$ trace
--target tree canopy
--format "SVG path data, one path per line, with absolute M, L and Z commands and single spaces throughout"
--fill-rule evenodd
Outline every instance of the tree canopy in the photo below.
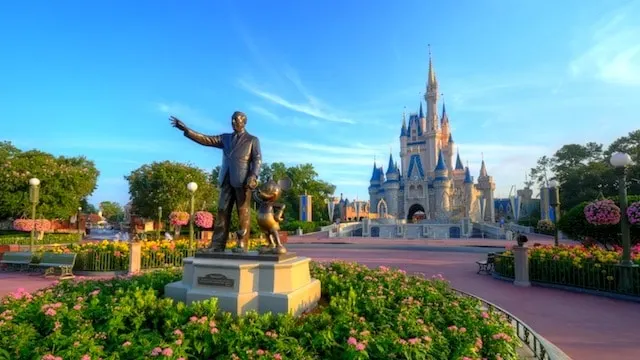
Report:
M 544 156 L 539 159 L 535 167 L 531 169 L 530 178 L 541 187 L 546 185 L 552 179 L 560 182 L 561 202 L 561 208 L 567 210 L 585 201 L 591 201 L 595 199 L 601 194 L 606 197 L 618 195 L 618 176 L 615 169 L 609 163 L 610 156 L 615 152 L 624 152 L 629 154 L 636 163 L 628 168 L 627 187 L 629 194 L 640 194 L 640 130 L 636 130 L 615 140 L 605 149 L 603 145 L 593 142 L 589 142 L 583 145 L 579 144 L 568 144 L 561 147 L 550 157 Z
M 73 215 L 82 201 L 92 194 L 95 189 L 99 173 L 93 162 L 82 156 L 78 157 L 71 157 L 57 156 L 37 150 L 22 151 L 8 142 L 0 142 L 0 219 L 4 218 L 30 216 L 29 189 L 29 179 L 34 177 L 40 179 L 40 196 L 37 211 L 37 216 L 51 219 L 56 218 L 66 218 Z
M 186 187 L 189 182 L 194 182 L 198 184 L 198 188 L 195 194 L 195 204 L 196 210 L 203 209 L 210 209 L 217 199 L 217 191 L 214 186 L 210 174 L 199 168 L 186 164 L 168 161 L 142 165 L 124 178 L 129 182 L 129 191 L 132 201 L 133 213 L 141 217 L 152 218 L 157 217 L 159 207 L 163 207 L 163 214 L 167 216 L 171 211 L 178 210 L 188 211 L 191 194 Z
M 306 193 L 312 196 L 313 220 L 328 220 L 328 216 L 324 200 L 328 198 L 335 190 L 335 186 L 320 179 L 312 164 L 304 164 L 288 167 L 283 163 L 279 162 L 269 164 L 263 162 L 258 182 L 263 183 L 272 178 L 278 181 L 286 176 L 292 180 L 292 188 L 284 193 L 279 201 L 286 204 L 285 215 L 285 221 L 298 219 L 299 215 L 299 196 Z M 212 170 L 212 182 L 216 187 L 218 184 L 218 176 L 220 169 L 220 165 Z
M 122 221 L 124 218 L 124 212 L 123 208 L 119 203 L 110 201 L 104 201 L 99 204 L 99 207 L 102 212 L 102 216 L 109 221 L 114 222 Z

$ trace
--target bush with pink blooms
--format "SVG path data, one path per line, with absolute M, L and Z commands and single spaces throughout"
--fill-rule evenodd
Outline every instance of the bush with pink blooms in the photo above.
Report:
M 613 200 L 607 199 L 595 201 L 585 206 L 584 211 L 585 217 L 590 224 L 597 225 L 614 225 L 619 223 L 621 218 L 621 212 L 619 207 L 615 204 Z
M 640 225 L 640 201 L 636 202 L 634 202 L 628 206 L 627 211 L 627 216 L 630 224 L 635 225 Z
M 513 327 L 501 314 L 482 308 L 477 300 L 456 295 L 440 276 L 429 280 L 384 267 L 373 269 L 351 263 L 312 264 L 312 276 L 321 280 L 323 297 L 318 308 L 297 318 L 287 315 L 274 316 L 251 313 L 238 318 L 219 313 L 216 299 L 185 305 L 163 297 L 164 285 L 182 278 L 181 270 L 164 270 L 138 276 L 97 281 L 65 281 L 53 287 L 31 294 L 22 290 L 9 295 L 0 303 L 0 348 L 8 359 L 151 359 L 288 359 L 303 360 L 326 359 L 517 359 L 516 349 L 519 341 Z
M 171 225 L 178 226 L 183 226 L 188 224 L 190 216 L 188 212 L 182 211 L 174 211 L 170 213 L 169 218 Z
M 13 221 L 13 229 L 19 231 L 29 232 L 33 229 L 35 223 L 35 231 L 51 231 L 52 227 L 51 221 L 44 219 L 36 219 L 35 221 L 31 219 L 17 219 Z
M 203 229 L 208 229 L 212 228 L 214 223 L 214 219 L 213 214 L 207 211 L 197 211 L 194 215 L 195 219 L 194 220 L 195 225 Z

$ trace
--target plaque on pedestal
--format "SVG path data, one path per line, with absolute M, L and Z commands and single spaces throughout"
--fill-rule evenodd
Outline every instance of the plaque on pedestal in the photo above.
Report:
M 165 286 L 165 296 L 187 303 L 213 298 L 217 298 L 219 310 L 238 315 L 242 315 L 252 310 L 262 313 L 289 313 L 295 316 L 315 307 L 321 295 L 321 285 L 319 280 L 311 278 L 309 264 L 311 259 L 290 254 L 274 255 L 221 253 L 199 253 L 194 257 L 184 258 L 184 271 L 182 280 Z

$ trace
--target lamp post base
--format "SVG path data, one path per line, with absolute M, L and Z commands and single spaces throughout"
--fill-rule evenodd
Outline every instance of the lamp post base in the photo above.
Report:
M 620 277 L 619 288 L 620 292 L 625 293 L 631 293 L 635 285 L 640 285 L 640 284 L 634 284 L 634 280 L 633 271 L 637 271 L 637 268 L 640 266 L 630 261 L 625 261 L 616 265 L 620 270 Z

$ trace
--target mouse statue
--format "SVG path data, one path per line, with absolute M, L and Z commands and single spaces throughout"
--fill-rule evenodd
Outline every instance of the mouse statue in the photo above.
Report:
M 258 251 L 263 254 L 271 253 L 272 254 L 283 254 L 287 252 L 286 248 L 282 245 L 278 231 L 280 230 L 279 224 L 283 219 L 285 204 L 275 202 L 279 199 L 283 192 L 288 190 L 291 186 L 291 181 L 288 176 L 277 182 L 272 179 L 262 184 L 253 191 L 253 197 L 258 205 L 257 223 L 267 237 L 268 245 Z

